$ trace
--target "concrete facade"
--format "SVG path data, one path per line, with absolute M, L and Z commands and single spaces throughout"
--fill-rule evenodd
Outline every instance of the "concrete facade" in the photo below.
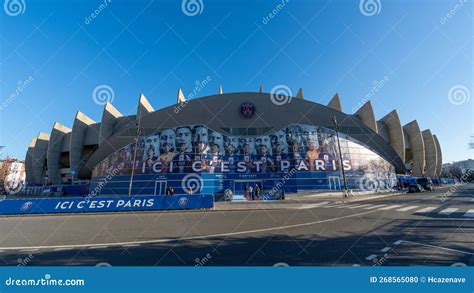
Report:
M 438 162 L 437 154 L 437 150 L 435 141 L 431 132 L 428 128 L 427 130 L 422 131 L 422 134 L 425 147 L 425 153 L 426 171 L 425 175 L 431 177 L 436 177 L 437 175 L 437 160 Z

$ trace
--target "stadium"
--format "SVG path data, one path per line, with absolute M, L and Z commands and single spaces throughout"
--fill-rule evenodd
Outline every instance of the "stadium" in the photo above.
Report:
M 258 92 L 223 93 L 220 86 L 218 94 L 187 100 L 182 91 L 178 91 L 176 104 L 156 111 L 142 93 L 139 97 L 136 115 L 124 116 L 110 103 L 106 103 L 99 123 L 78 111 L 71 128 L 56 122 L 50 133 L 41 133 L 31 141 L 25 159 L 27 194 L 60 192 L 64 195 L 98 196 L 121 195 L 164 195 L 171 187 L 176 194 L 213 194 L 216 201 L 222 199 L 227 192 L 237 198 L 244 195 L 249 186 L 260 186 L 263 199 L 272 199 L 283 192 L 296 193 L 310 191 L 371 190 L 394 189 L 404 182 L 420 177 L 428 177 L 438 184 L 442 163 L 441 149 L 437 137 L 428 129 L 422 131 L 416 120 L 402 125 L 396 109 L 377 120 L 369 100 L 352 113 L 344 113 L 339 96 L 335 95 L 328 104 L 324 105 L 307 100 L 300 89 L 296 96 L 279 92 L 265 93 L 262 86 Z

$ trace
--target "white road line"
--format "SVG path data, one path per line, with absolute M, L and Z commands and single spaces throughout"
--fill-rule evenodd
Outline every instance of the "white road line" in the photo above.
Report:
M 398 245 L 402 243 L 402 240 L 399 240 L 393 243 L 394 245 Z
M 368 256 L 366 259 L 366 260 L 371 261 L 377 257 L 377 255 L 373 255 L 375 254 Z
M 360 208 L 370 206 L 372 206 L 372 204 L 364 204 L 360 205 L 356 205 L 349 208 Z
M 397 211 L 401 211 L 403 212 L 408 211 L 419 207 L 417 206 L 407 206 L 409 207 L 405 207 L 403 208 L 397 209 Z
M 390 250 L 392 248 L 390 247 L 386 247 L 382 249 L 381 248 L 381 252 L 386 252 Z
M 108 248 L 108 246 L 90 246 L 92 247 L 88 247 L 88 249 L 101 249 Z
M 438 213 L 438 214 L 449 215 L 458 210 L 458 208 L 447 208 L 443 210 Z
M 307 204 L 300 207 L 296 207 L 296 209 L 309 209 L 319 207 L 329 207 L 327 206 L 321 206 L 324 204 L 319 203 L 317 204 Z M 327 203 L 329 203 L 328 201 Z
M 467 211 L 463 216 L 466 217 L 474 217 L 474 209 L 471 209 Z
M 438 207 L 427 207 L 416 211 L 415 213 L 429 213 L 436 209 Z
M 257 233 L 281 230 L 308 226 L 341 220 L 351 218 L 359 217 L 363 215 L 374 213 L 374 210 L 367 211 L 335 218 L 334 218 L 290 225 L 250 230 L 235 232 L 222 233 L 218 234 L 202 235 L 192 236 L 180 238 L 174 238 L 149 240 L 111 243 L 93 244 L 83 244 L 61 245 L 53 245 L 49 246 L 45 245 L 40 246 L 20 247 L 0 247 L 0 250 L 9 250 L 32 249 L 34 248 L 39 249 L 72 248 L 78 249 L 104 245 L 105 246 L 121 246 L 131 244 L 149 244 L 164 243 L 178 241 L 200 240 L 208 238 L 225 237 L 240 235 L 256 234 Z
M 370 207 L 363 208 L 369 210 L 371 209 L 374 209 L 386 206 L 385 204 L 383 205 L 377 205 Z
M 380 208 L 379 210 L 388 210 L 398 208 L 402 206 L 403 205 L 388 205 L 390 206 Z
M 60 251 L 71 250 L 74 248 L 72 247 L 66 247 L 62 248 L 58 248 L 52 249 L 55 251 Z

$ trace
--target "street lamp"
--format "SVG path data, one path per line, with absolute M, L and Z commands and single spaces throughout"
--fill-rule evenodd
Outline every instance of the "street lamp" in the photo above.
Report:
M 336 117 L 335 113 L 334 112 L 333 120 L 334 126 L 336 133 L 337 142 L 339 154 L 340 163 L 340 167 L 342 172 L 343 177 L 344 189 L 344 197 L 348 197 L 348 194 L 347 181 L 343 164 L 343 160 L 341 148 L 340 144 L 339 133 L 339 126 Z

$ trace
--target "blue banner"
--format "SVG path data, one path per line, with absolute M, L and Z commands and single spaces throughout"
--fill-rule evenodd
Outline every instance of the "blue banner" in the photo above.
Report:
M 213 196 L 209 194 L 202 194 L 198 195 L 183 195 L 161 196 L 138 196 L 104 197 L 50 198 L 11 199 L 0 201 L 0 215 L 33 214 L 72 213 L 99 212 L 141 211 L 174 210 L 199 209 L 207 209 L 213 207 Z
M 473 281 L 474 275 L 474 267 L 340 267 L 244 267 L 240 268 L 230 267 L 169 267 L 30 267 L 0 267 L 0 292 L 56 292 L 60 291 L 93 292 L 260 292 L 363 292 L 417 292 L 441 292 L 472 293 L 474 289 Z

